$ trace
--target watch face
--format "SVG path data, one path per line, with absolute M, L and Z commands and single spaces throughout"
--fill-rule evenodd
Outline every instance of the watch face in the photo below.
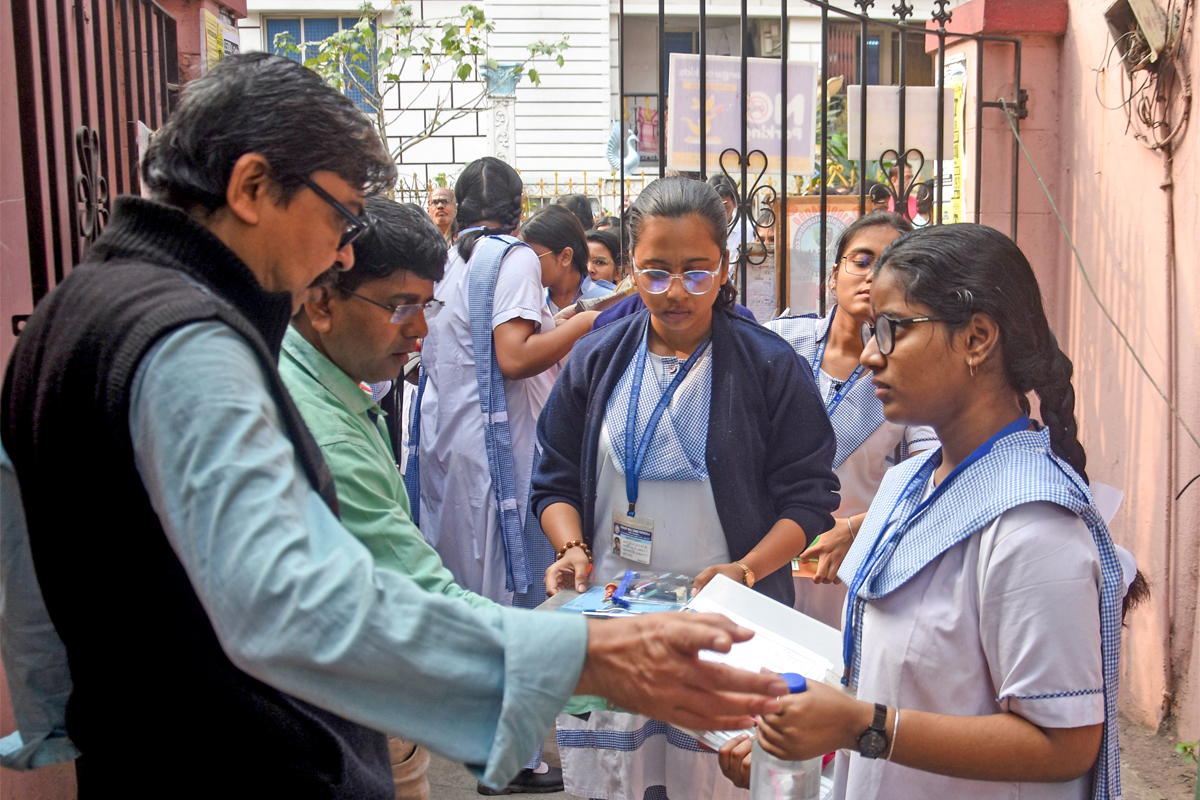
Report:
M 878 758 L 887 750 L 887 741 L 886 736 L 882 732 L 872 728 L 863 733 L 858 739 L 858 747 L 859 751 L 864 757 L 871 758 Z

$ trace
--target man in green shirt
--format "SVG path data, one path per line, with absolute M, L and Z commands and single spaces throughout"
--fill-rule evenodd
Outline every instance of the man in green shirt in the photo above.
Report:
M 372 228 L 354 243 L 355 265 L 349 272 L 334 268 L 319 278 L 285 335 L 279 371 L 335 479 L 341 523 L 369 549 L 378 567 L 406 574 L 428 591 L 458 597 L 477 607 L 493 606 L 492 601 L 459 587 L 412 520 L 409 501 L 391 446 L 383 413 L 364 384 L 395 380 L 417 340 L 427 333 L 425 317 L 434 314 L 441 304 L 432 299 L 434 282 L 442 277 L 447 251 L 439 231 L 417 205 L 400 205 L 382 196 L 366 200 L 367 214 L 374 218 Z M 398 800 L 425 800 L 430 796 L 425 772 L 430 759 L 427 750 L 393 738 L 389 741 Z

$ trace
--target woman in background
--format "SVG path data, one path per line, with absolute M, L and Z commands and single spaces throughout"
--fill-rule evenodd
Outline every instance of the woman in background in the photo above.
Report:
M 839 442 L 833 465 L 841 485 L 839 509 L 835 512 L 835 526 L 800 557 L 818 560 L 812 581 L 801 579 L 797 587 L 797 609 L 834 627 L 840 627 L 840 612 L 846 595 L 844 588 L 812 585 L 838 583 L 837 570 L 859 529 L 886 470 L 899 460 L 937 446 L 937 439 L 931 428 L 891 423 L 885 419 L 881 401 L 875 396 L 869 369 L 859 363 L 864 346 L 860 333 L 861 325 L 873 319 L 870 295 L 873 265 L 887 246 L 903 233 L 913 230 L 910 222 L 898 214 L 880 211 L 865 215 L 851 224 L 839 239 L 828 286 L 836 301 L 823 318 L 815 315 L 775 319 L 764 326 L 780 334 L 807 363 L 817 381 L 823 403 Z
M 589 254 L 588 267 L 589 275 L 596 284 L 605 287 L 611 292 L 624 277 L 625 270 L 624 257 L 619 234 L 608 230 L 593 230 L 586 233 Z
M 519 238 L 531 246 L 540 261 L 542 273 L 541 280 L 551 313 L 555 314 L 580 299 L 589 299 L 608 295 L 611 290 L 594 282 L 589 274 L 589 250 L 584 231 L 575 215 L 566 206 L 554 204 L 542 207 L 521 225 Z

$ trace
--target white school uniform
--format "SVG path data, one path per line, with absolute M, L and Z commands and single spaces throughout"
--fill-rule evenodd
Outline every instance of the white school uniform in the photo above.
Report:
M 721 773 L 716 754 L 701 748 L 694 738 L 667 724 L 642 715 L 609 710 L 593 710 L 586 720 L 565 713 L 557 718 L 557 735 L 567 793 L 600 800 L 642 800 L 649 798 L 680 800 L 746 800 L 748 793 L 733 786 Z M 604 582 L 628 570 L 696 574 L 715 564 L 729 563 L 728 547 L 715 504 L 701 443 L 694 438 L 689 449 L 698 451 L 698 467 L 688 480 L 640 480 L 636 515 L 654 519 L 653 543 L 649 565 L 621 558 L 613 552 L 613 511 L 627 509 L 626 479 L 614 453 L 611 435 L 623 435 L 625 419 L 614 420 L 611 401 L 599 441 L 594 538 L 595 576 Z M 707 409 L 711 392 L 711 346 L 681 383 L 656 430 L 654 444 L 659 446 L 662 437 L 674 440 L 677 431 L 685 437 L 707 429 Z M 678 359 L 648 353 L 644 384 L 658 383 L 659 391 L 651 395 L 656 402 L 678 367 Z M 688 414 L 688 407 L 705 410 L 704 423 Z M 654 403 L 640 402 L 639 421 L 646 417 Z M 646 457 L 650 466 L 661 450 Z
M 865 605 L 857 698 L 894 707 L 961 716 L 987 715 L 1011 711 L 1042 727 L 1073 728 L 1105 722 L 1104 680 L 1100 629 L 1101 562 L 1095 541 L 1086 524 L 1072 512 L 1049 502 L 1033 502 L 1014 507 L 928 563 L 899 589 Z M 1091 796 L 1092 773 L 1067 783 L 990 782 L 950 778 L 843 751 L 838 754 L 834 798 L 860 800 L 926 800 L 930 798 L 970 798 L 974 800 L 1085 800 Z M 905 720 L 903 711 L 897 739 L 903 743 Z
M 470 326 L 469 271 L 455 248 L 450 254 L 444 279 L 435 286 L 435 296 L 447 305 L 431 322 L 422 346 L 422 366 L 427 376 L 420 417 L 420 529 L 460 585 L 495 601 L 511 605 L 512 593 L 506 590 L 506 567 L 496 497 L 489 470 Z M 515 247 L 503 258 L 494 293 L 492 329 L 515 318 L 533 321 L 536 333 L 551 330 L 556 326 L 546 303 L 539 260 L 529 247 Z M 518 511 L 523 521 L 526 515 L 536 435 L 536 423 L 559 371 L 556 365 L 540 374 L 524 380 L 504 380 L 509 425 L 511 431 Z

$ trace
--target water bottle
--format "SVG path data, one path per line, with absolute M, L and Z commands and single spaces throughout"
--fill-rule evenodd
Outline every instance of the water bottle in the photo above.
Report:
M 785 761 L 765 752 L 756 737 L 752 745 L 750 788 L 750 800 L 819 800 L 820 794 L 822 760 L 820 756 L 802 761 Z M 789 685 L 789 693 L 799 693 L 806 691 L 806 681 L 803 676 L 793 673 L 786 673 L 781 676 Z

